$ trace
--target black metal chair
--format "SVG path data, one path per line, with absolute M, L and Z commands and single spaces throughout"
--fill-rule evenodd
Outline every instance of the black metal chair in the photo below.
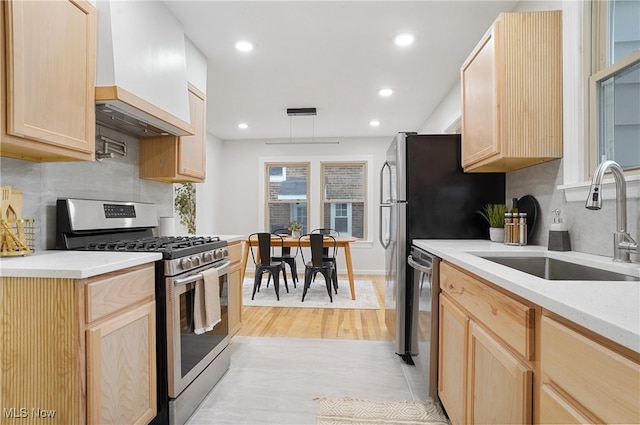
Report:
M 295 288 L 297 288 L 296 284 L 299 280 L 297 275 L 296 258 L 298 254 L 299 249 L 297 246 L 293 255 L 290 247 L 283 247 L 276 255 L 272 254 L 271 259 L 276 262 L 281 261 L 289 265 L 291 271 L 292 279 Z M 287 229 L 284 228 L 275 230 L 271 233 L 278 235 L 289 235 L 292 233 Z
M 329 235 L 334 236 L 332 237 L 340 236 L 340 234 L 337 230 L 330 228 L 316 228 L 309 233 L 313 234 L 318 233 L 318 234 Z M 334 250 L 333 254 L 331 256 L 328 248 L 323 248 L 323 257 L 325 261 L 332 261 L 337 275 L 337 261 L 336 259 L 337 251 Z
M 253 301 L 255 293 L 260 291 L 260 288 L 263 274 L 269 274 L 268 281 L 273 277 L 275 291 L 278 302 L 279 300 L 279 273 L 282 272 L 284 283 L 287 293 L 289 292 L 285 268 L 285 263 L 281 261 L 272 261 L 271 256 L 271 250 L 272 246 L 283 248 L 284 244 L 282 237 L 269 233 L 263 232 L 249 235 L 248 240 L 252 258 L 256 266 L 252 296 Z M 257 246 L 253 245 L 257 240 Z
M 325 235 L 318 233 L 314 234 L 304 235 L 299 238 L 299 247 L 303 262 L 305 263 L 305 272 L 304 287 L 302 297 L 302 302 L 304 302 L 305 297 L 310 286 L 316 274 L 320 273 L 324 276 L 327 290 L 331 302 L 333 302 L 332 292 L 331 288 L 333 283 L 334 292 L 337 294 L 338 285 L 337 272 L 334 265 L 334 261 L 324 259 L 323 252 L 325 240 L 329 239 L 329 243 L 333 244 L 332 248 L 327 248 L 330 254 L 335 255 L 336 247 L 336 241 L 334 237 L 330 235 Z M 311 261 L 305 261 L 304 252 L 302 247 L 304 239 L 309 239 L 310 243 Z

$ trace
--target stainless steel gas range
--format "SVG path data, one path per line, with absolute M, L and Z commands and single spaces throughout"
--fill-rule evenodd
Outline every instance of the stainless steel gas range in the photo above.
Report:
M 152 234 L 158 223 L 155 205 L 145 203 L 74 199 L 58 199 L 57 205 L 56 249 L 80 250 L 161 252 L 164 258 L 156 263 L 156 324 L 158 403 L 158 412 L 153 424 L 183 424 L 229 368 L 228 295 L 230 261 L 226 242 L 217 237 L 199 236 L 157 237 Z M 204 280 L 203 271 L 216 268 L 219 281 L 220 311 L 221 321 L 209 331 L 197 334 L 194 330 L 194 306 L 196 302 L 196 286 Z

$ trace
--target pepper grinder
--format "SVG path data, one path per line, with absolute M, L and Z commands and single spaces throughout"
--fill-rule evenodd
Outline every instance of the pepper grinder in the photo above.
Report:
M 569 234 L 567 227 L 562 218 L 559 209 L 555 209 L 553 221 L 550 226 L 548 242 L 548 250 L 559 251 L 571 251 L 571 246 Z

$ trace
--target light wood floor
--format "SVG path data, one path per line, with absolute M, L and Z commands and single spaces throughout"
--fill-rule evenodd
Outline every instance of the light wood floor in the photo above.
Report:
M 313 338 L 361 340 L 391 340 L 385 324 L 384 293 L 384 276 L 374 275 L 357 275 L 355 279 L 372 280 L 381 308 L 376 310 L 327 309 L 266 307 L 243 306 L 242 315 L 242 327 L 237 335 L 250 336 Z M 339 277 L 347 279 L 346 275 Z M 251 277 L 248 272 L 246 277 Z

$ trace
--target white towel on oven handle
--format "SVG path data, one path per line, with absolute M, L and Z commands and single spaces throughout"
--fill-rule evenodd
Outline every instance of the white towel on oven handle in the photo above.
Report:
M 216 268 L 211 268 L 202 272 L 203 278 L 196 282 L 195 289 L 194 312 L 194 334 L 201 334 L 212 330 L 214 326 L 221 321 L 220 297 L 220 293 L 218 272 Z

